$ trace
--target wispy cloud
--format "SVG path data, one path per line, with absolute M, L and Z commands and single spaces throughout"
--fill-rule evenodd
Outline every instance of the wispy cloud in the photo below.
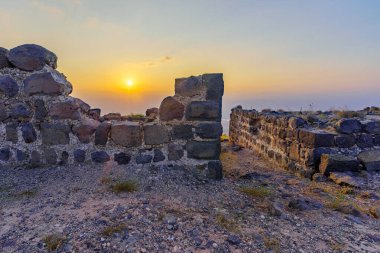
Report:
M 63 17 L 61 16 L 65 16 L 65 11 L 62 9 L 56 6 L 51 5 L 46 3 L 46 2 L 38 0 L 34 0 L 33 3 L 36 7 L 42 11 L 51 15 Z
M 145 62 L 142 63 L 142 65 L 147 66 L 155 66 L 163 64 L 173 60 L 173 57 L 169 56 L 164 56 L 158 59 Z

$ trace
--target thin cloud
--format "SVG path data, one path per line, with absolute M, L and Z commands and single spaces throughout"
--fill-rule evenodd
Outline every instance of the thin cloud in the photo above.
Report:
M 150 66 L 155 66 L 163 64 L 173 60 L 173 57 L 169 56 L 164 56 L 158 59 L 146 62 L 145 62 L 141 65 Z
M 42 1 L 36 0 L 34 0 L 33 3 L 34 5 L 42 11 L 51 15 L 58 16 L 64 16 L 65 14 L 64 10 L 61 9 L 61 8 L 51 5 L 48 4 Z

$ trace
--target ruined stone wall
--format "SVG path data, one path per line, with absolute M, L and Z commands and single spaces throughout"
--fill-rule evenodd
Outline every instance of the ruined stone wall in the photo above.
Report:
M 239 106 L 232 109 L 230 121 L 230 142 L 249 148 L 287 169 L 305 177 L 309 177 L 318 172 L 327 176 L 330 172 L 339 172 L 364 170 L 371 171 L 380 171 L 380 126 L 379 115 L 363 112 L 364 116 L 357 118 L 343 118 L 337 119 L 332 112 L 309 115 L 286 112 L 264 112 L 260 113 L 255 110 L 245 110 Z
M 147 117 L 121 116 L 118 112 L 100 116 L 100 109 L 93 109 L 80 99 L 69 96 L 72 91 L 72 86 L 67 80 L 65 76 L 57 71 L 57 58 L 55 54 L 40 46 L 29 44 L 9 50 L 0 48 L 0 140 L 0 165 L 14 167 L 25 166 L 32 167 L 87 163 L 102 163 L 113 160 L 119 164 L 137 165 L 152 164 L 167 166 L 182 166 L 197 174 L 216 179 L 222 178 L 221 164 L 219 160 L 220 148 L 220 136 L 222 132 L 221 119 L 221 109 L 224 86 L 222 74 L 208 74 L 175 80 L 175 95 L 164 99 L 159 108 L 147 109 Z

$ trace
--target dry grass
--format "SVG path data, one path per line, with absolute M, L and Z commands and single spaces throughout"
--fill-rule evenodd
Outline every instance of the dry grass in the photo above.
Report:
M 261 186 L 257 187 L 241 187 L 239 190 L 244 193 L 250 196 L 257 198 L 262 198 L 269 197 L 273 195 L 273 191 L 271 189 L 264 187 Z
M 355 111 L 341 110 L 343 111 L 338 111 L 335 113 L 337 118 L 341 119 L 344 118 L 354 118 L 358 117 L 360 118 L 364 116 L 362 113 Z
M 273 251 L 277 253 L 281 252 L 280 248 L 280 244 L 278 240 L 274 238 L 272 238 L 264 237 L 264 244 L 266 248 Z
M 20 198 L 24 197 L 29 198 L 36 196 L 38 191 L 37 189 L 33 188 L 34 189 L 30 189 L 19 192 L 14 195 L 17 197 L 22 197 Z
M 221 227 L 231 232 L 235 232 L 235 233 L 239 231 L 239 228 L 237 223 L 233 220 L 226 217 L 225 215 L 221 214 L 217 214 L 215 218 L 215 222 Z
M 118 225 L 110 226 L 103 229 L 100 233 L 102 236 L 106 236 L 108 237 L 113 235 L 113 234 L 122 232 L 125 228 L 126 230 L 126 225 L 124 224 L 120 224 Z
M 116 193 L 127 192 L 134 192 L 138 190 L 138 186 L 137 182 L 130 180 L 126 180 L 124 181 L 120 181 L 115 183 L 111 185 L 111 190 Z
M 46 244 L 46 249 L 49 251 L 55 251 L 62 245 L 66 238 L 66 237 L 60 234 L 50 234 L 52 235 L 48 235 L 43 238 L 43 242 Z
M 226 151 L 221 153 L 220 158 L 223 164 L 223 172 L 225 177 L 238 177 L 240 176 L 240 172 L 238 168 L 238 155 L 235 153 Z

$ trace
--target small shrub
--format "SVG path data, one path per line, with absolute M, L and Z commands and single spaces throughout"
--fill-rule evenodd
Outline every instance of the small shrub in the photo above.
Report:
M 281 252 L 280 249 L 280 244 L 278 240 L 274 238 L 270 238 L 266 237 L 264 239 L 264 244 L 266 248 L 274 251 L 275 252 Z
M 126 118 L 127 120 L 132 121 L 144 121 L 145 119 L 145 115 L 141 114 L 132 114 L 134 113 L 127 115 Z
M 248 187 L 243 187 L 239 189 L 242 192 L 250 196 L 258 198 L 263 198 L 268 197 L 272 195 L 274 195 L 273 194 L 272 190 L 264 187 L 254 187 L 256 188 Z
M 124 224 L 118 224 L 120 225 L 110 226 L 105 228 L 99 233 L 103 236 L 108 236 L 106 237 L 113 235 L 113 234 L 122 232 L 125 228 L 126 230 L 126 225 Z
M 66 238 L 62 235 L 60 234 L 50 234 L 52 235 L 47 235 L 47 236 L 43 238 L 43 241 L 46 245 L 46 247 L 48 251 L 54 251 L 58 249 L 63 243 Z
M 348 195 L 354 194 L 354 189 L 352 187 L 344 186 L 340 191 L 341 194 Z
M 138 190 L 138 185 L 135 181 L 129 180 L 124 180 L 126 181 L 121 181 L 114 183 L 116 184 L 111 185 L 111 190 L 116 193 L 125 192 L 134 192 Z
M 217 214 L 215 220 L 218 225 L 227 230 L 231 232 L 238 232 L 239 230 L 237 225 L 235 221 L 233 220 L 228 219 L 227 217 L 222 214 Z
M 356 111 L 349 111 L 344 110 L 340 111 L 337 111 L 336 114 L 337 118 L 341 119 L 342 118 L 349 118 L 362 117 L 364 116 L 360 113 Z

